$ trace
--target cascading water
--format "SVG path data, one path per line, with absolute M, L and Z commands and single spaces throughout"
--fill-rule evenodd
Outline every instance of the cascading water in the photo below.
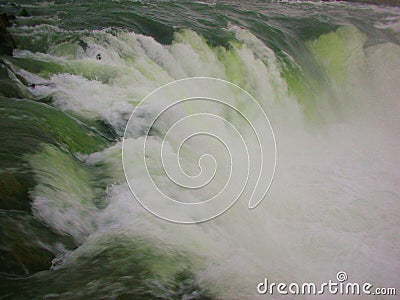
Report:
M 8 75 L 23 95 L 7 95 L 7 88 L 0 87 L 3 132 L 1 136 L 1 190 L 2 270 L 1 295 L 6 299 L 249 299 L 268 297 L 257 293 L 257 284 L 267 277 L 276 282 L 322 282 L 335 278 L 338 271 L 346 271 L 352 282 L 373 282 L 374 286 L 399 287 L 400 277 L 398 226 L 400 222 L 400 138 L 399 112 L 400 44 L 399 30 L 400 12 L 397 8 L 333 2 L 193 2 L 179 1 L 163 2 L 102 1 L 74 3 L 37 1 L 26 6 L 33 16 L 17 19 L 17 26 L 9 28 L 19 47 L 12 57 L 2 57 Z M 248 209 L 248 194 L 217 218 L 200 224 L 182 225 L 166 222 L 147 212 L 134 197 L 126 181 L 122 163 L 123 135 L 131 113 L 150 92 L 170 82 L 190 77 L 210 77 L 229 81 L 250 93 L 268 116 L 275 134 L 277 161 L 274 180 L 263 202 L 253 210 Z M 163 136 L 177 115 L 171 114 L 149 134 L 148 170 L 168 195 L 176 195 L 158 163 Z M 139 153 L 154 108 L 143 107 L 140 116 L 134 115 L 132 129 L 123 142 Z M 134 151 L 124 162 L 124 167 L 135 170 L 132 181 L 140 186 L 140 196 L 154 198 L 154 187 L 143 183 L 147 172 L 139 167 L 141 157 Z M 180 152 L 179 158 L 190 175 L 198 173 L 199 159 L 209 142 L 201 140 Z M 261 110 L 240 99 L 234 104 L 256 123 L 260 121 Z M 243 120 L 228 108 L 210 105 L 207 109 L 240 125 Z M 194 202 L 207 194 L 186 190 L 176 196 L 183 201 Z M 219 166 L 222 176 L 230 172 L 224 151 L 215 148 L 222 157 Z M 187 104 L 179 113 L 184 118 L 200 108 Z M 174 143 L 170 140 L 165 152 L 173 158 Z M 176 129 L 173 137 L 184 136 L 187 128 Z M 325 294 L 320 299 L 335 299 L 339 296 Z M 292 299 L 307 299 L 311 296 L 296 295 Z M 14 9 L 5 3 L 1 5 L 5 11 Z M 242 130 L 241 135 L 250 138 L 250 131 Z M 35 86 L 24 86 L 21 78 Z M 232 96 L 219 91 L 222 98 Z M 231 202 L 229 193 L 223 200 Z

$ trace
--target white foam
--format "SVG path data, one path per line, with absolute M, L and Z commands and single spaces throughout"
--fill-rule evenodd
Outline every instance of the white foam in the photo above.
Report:
M 400 78 L 398 46 L 386 44 L 365 49 L 358 45 L 348 60 L 350 68 L 344 79 L 351 83 L 344 87 L 334 86 L 341 103 L 349 102 L 349 110 L 333 121 L 327 117 L 336 114 L 327 107 L 323 112 L 328 122 L 323 126 L 304 123 L 302 112 L 281 74 L 281 67 L 273 52 L 254 36 L 239 28 L 231 28 L 240 43 L 232 44 L 232 49 L 211 48 L 193 32 L 186 32 L 176 35 L 176 39 L 171 46 L 160 45 L 151 38 L 130 33 L 117 40 L 113 36 L 102 48 L 91 46 L 90 58 L 98 49 L 106 51 L 104 62 L 93 68 L 93 72 L 104 72 L 109 65 L 120 67 L 107 82 L 86 78 L 82 75 L 58 74 L 50 78 L 54 84 L 53 95 L 59 107 L 92 117 L 104 118 L 120 132 L 135 103 L 156 87 L 171 80 L 188 76 L 215 76 L 235 81 L 257 98 L 270 116 L 276 132 L 278 151 L 278 165 L 276 178 L 266 199 L 256 210 L 247 210 L 247 201 L 240 200 L 235 206 L 221 217 L 207 223 L 188 226 L 181 226 L 160 220 L 146 212 L 133 197 L 125 183 L 119 158 L 120 144 L 88 157 L 87 163 L 105 162 L 109 169 L 113 184 L 108 191 L 108 206 L 95 217 L 100 232 L 122 232 L 128 236 L 148 236 L 202 259 L 197 271 L 200 282 L 205 283 L 225 299 L 255 299 L 257 284 L 266 277 L 274 281 L 294 282 L 327 281 L 334 278 L 339 270 L 345 270 L 352 281 L 372 282 L 377 286 L 397 286 L 400 282 L 398 252 L 400 241 L 397 234 L 400 217 L 400 175 L 398 170 L 400 145 L 398 138 L 398 101 L 399 89 L 396 79 Z M 49 204 L 37 199 L 38 212 L 53 226 L 63 228 L 63 216 L 52 217 L 45 213 Z M 86 67 L 92 67 L 93 59 L 85 58 L 78 62 Z M 229 73 L 228 67 L 237 67 L 236 74 Z M 362 90 L 351 84 L 355 82 L 362 84 Z M 143 191 L 152 195 L 153 186 Z M 188 163 L 198 164 L 187 155 Z M 135 156 L 128 163 L 135 167 Z M 159 143 L 160 139 L 154 138 L 153 143 Z

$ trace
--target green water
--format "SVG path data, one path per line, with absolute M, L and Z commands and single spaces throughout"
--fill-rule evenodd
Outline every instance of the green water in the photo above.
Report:
M 17 45 L 13 57 L 2 56 L 0 79 L 0 279 L 0 299 L 255 299 L 256 286 L 266 275 L 277 280 L 319 281 L 333 279 L 337 271 L 344 269 L 356 280 L 367 280 L 382 286 L 400 286 L 399 241 L 397 232 L 400 221 L 399 127 L 400 11 L 396 8 L 351 3 L 258 1 L 116 1 L 17 1 L 30 12 L 31 17 L 18 17 L 10 31 Z M 267 200 L 251 214 L 240 204 L 219 219 L 200 225 L 182 226 L 165 222 L 147 213 L 134 199 L 125 181 L 121 158 L 121 142 L 126 124 L 133 109 L 149 92 L 170 81 L 195 76 L 207 76 L 228 80 L 243 88 L 256 98 L 267 113 L 276 132 L 278 151 L 277 177 Z M 1 12 L 17 14 L 20 9 L 6 1 L 0 1 Z M 141 138 L 149 112 L 137 121 L 135 136 Z M 164 173 L 154 169 L 152 174 L 164 180 Z M 247 109 L 246 103 L 238 103 L 239 109 Z M 133 159 L 128 163 L 134 168 L 137 161 Z M 190 164 L 195 159 L 187 155 Z

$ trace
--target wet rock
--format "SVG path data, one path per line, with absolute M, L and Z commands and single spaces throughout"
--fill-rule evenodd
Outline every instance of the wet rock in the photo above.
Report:
M 15 15 L 7 15 L 6 13 L 2 13 L 1 16 L 1 18 L 4 23 L 6 27 L 11 27 L 12 25 L 12 21 L 16 19 Z
M 30 14 L 26 9 L 27 8 L 22 8 L 19 14 L 19 16 L 24 17 L 28 17 L 32 16 Z
M 18 98 L 22 99 L 23 98 L 33 98 L 32 94 L 25 85 L 26 85 L 26 81 L 22 79 L 20 75 L 19 77 L 5 61 L 0 59 L 0 95 L 7 97 Z
M 9 32 L 8 33 L 7 27 L 11 25 L 9 18 L 4 14 L 2 14 L 0 20 L 0 55 L 7 55 L 11 56 L 13 55 L 13 51 L 16 47 L 16 45 L 14 40 Z
M 17 8 L 21 8 L 21 6 L 20 5 L 13 2 L 9 4 L 12 6 L 13 6 Z

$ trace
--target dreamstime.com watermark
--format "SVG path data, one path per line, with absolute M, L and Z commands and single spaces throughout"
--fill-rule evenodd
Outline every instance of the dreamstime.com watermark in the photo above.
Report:
M 352 282 L 348 281 L 347 273 L 341 271 L 336 274 L 336 280 L 329 280 L 328 282 L 324 282 L 320 284 L 316 284 L 311 282 L 296 283 L 292 282 L 293 283 L 278 282 L 280 283 L 271 282 L 266 278 L 257 285 L 257 293 L 265 295 L 271 295 L 275 294 L 282 295 L 322 295 L 326 294 L 337 295 L 375 295 L 396 296 L 396 288 L 390 287 L 374 287 L 372 283 L 367 282 L 361 283 Z

